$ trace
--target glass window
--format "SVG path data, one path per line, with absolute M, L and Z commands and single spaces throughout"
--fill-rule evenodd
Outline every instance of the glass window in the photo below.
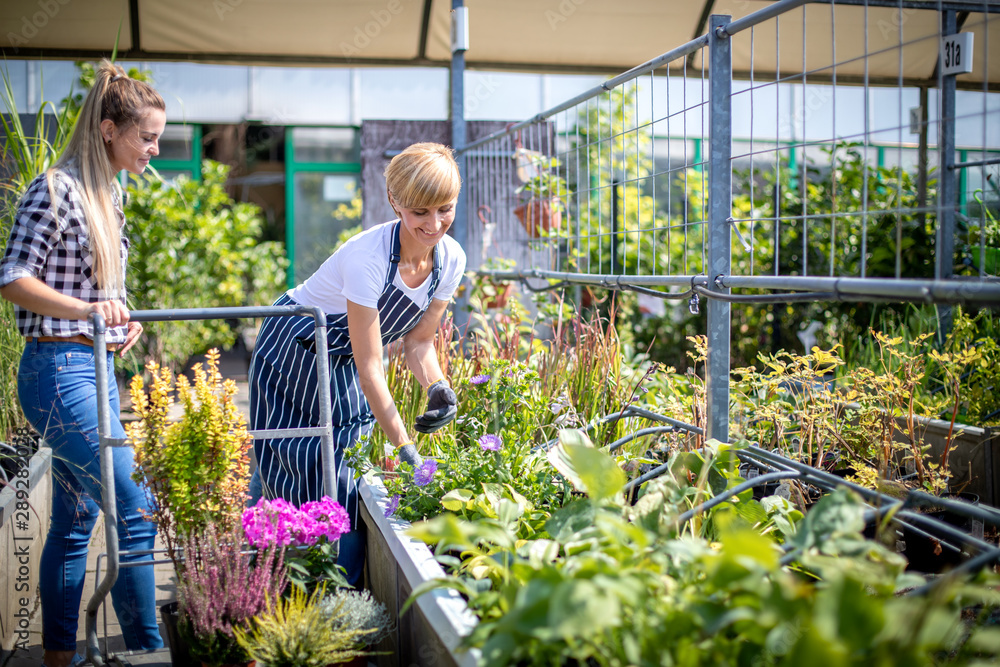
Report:
M 314 163 L 319 162 L 326 163 L 337 162 L 360 163 L 360 145 L 358 132 L 352 128 L 319 128 L 301 127 L 294 129 L 293 140 L 294 161 Z
M 358 174 L 319 172 L 299 172 L 294 175 L 295 218 L 294 279 L 298 283 L 310 276 L 334 251 L 339 234 L 349 227 L 360 224 L 360 220 L 353 217 L 350 211 L 340 209 L 343 204 L 346 210 L 359 186 Z
M 193 147 L 192 142 L 194 134 L 194 126 L 188 125 L 167 124 L 159 141 L 159 154 L 156 159 L 163 160 L 191 160 L 193 156 Z

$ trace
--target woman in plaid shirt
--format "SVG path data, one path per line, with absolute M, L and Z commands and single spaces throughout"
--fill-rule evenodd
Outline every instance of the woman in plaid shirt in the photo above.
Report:
M 18 375 L 19 398 L 24 414 L 53 450 L 53 492 L 50 525 L 41 560 L 40 590 L 42 605 L 44 664 L 53 667 L 77 664 L 76 637 L 90 533 L 98 517 L 101 482 L 98 454 L 94 335 L 87 317 L 100 312 L 108 327 L 108 350 L 100 350 L 112 378 L 114 350 L 124 354 L 142 332 L 141 324 L 129 322 L 124 283 L 128 246 L 117 175 L 123 169 L 138 175 L 158 152 L 158 140 L 165 126 L 165 101 L 148 84 L 129 78 L 121 68 L 105 61 L 97 72 L 95 84 L 88 94 L 68 146 L 56 165 L 30 183 L 20 202 L 0 268 L 0 295 L 14 304 L 18 328 L 27 340 Z M 157 628 L 153 567 L 123 567 L 112 590 L 113 603 L 128 649 L 159 649 L 163 645 Z M 144 490 L 132 481 L 133 453 L 129 447 L 113 449 L 120 549 L 133 551 L 153 549 L 156 526 L 143 519 L 148 503 Z M 126 438 L 120 420 L 117 386 L 111 382 L 112 437 Z M 151 560 L 153 556 L 122 556 L 123 561 Z

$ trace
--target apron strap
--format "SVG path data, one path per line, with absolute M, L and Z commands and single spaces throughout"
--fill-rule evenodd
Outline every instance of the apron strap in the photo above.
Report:
M 386 280 L 386 285 L 392 285 L 397 272 L 399 262 L 401 258 L 400 252 L 401 252 L 400 236 L 399 232 L 401 224 L 400 220 L 392 227 L 391 246 L 391 250 Z
M 439 244 L 434 246 L 433 255 L 433 265 L 432 278 L 430 282 L 428 293 L 428 306 L 431 302 L 431 301 L 440 281 L 440 271 L 441 273 L 440 263 Z

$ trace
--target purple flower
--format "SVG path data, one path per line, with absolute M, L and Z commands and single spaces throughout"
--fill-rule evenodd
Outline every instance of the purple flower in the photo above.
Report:
M 413 480 L 416 485 L 422 487 L 431 482 L 437 470 L 437 461 L 433 459 L 426 459 L 415 472 L 413 476 Z
M 395 514 L 399 507 L 400 497 L 397 493 L 390 498 L 390 499 L 384 511 L 385 518 L 389 518 Z
M 487 383 L 491 380 L 491 376 L 487 374 L 480 374 L 473 376 L 470 380 L 470 384 L 474 385 L 478 385 Z
M 478 443 L 484 451 L 497 451 L 501 449 L 502 444 L 502 440 L 500 436 L 495 434 L 487 434 L 480 437 L 477 441 Z

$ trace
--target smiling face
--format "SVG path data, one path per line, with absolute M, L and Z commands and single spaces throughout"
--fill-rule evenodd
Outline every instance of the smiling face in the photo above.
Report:
M 455 219 L 456 199 L 438 206 L 409 208 L 401 207 L 395 204 L 390 196 L 390 201 L 398 214 L 402 223 L 402 229 L 406 235 L 415 240 L 422 246 L 430 248 L 437 244 L 447 232 Z
M 159 154 L 158 141 L 164 130 L 166 119 L 164 111 L 150 106 L 141 116 L 138 122 L 123 128 L 118 127 L 113 121 L 106 119 L 101 122 L 102 137 L 108 150 L 109 159 L 115 172 L 125 170 L 137 175 L 141 174 L 151 159 Z

